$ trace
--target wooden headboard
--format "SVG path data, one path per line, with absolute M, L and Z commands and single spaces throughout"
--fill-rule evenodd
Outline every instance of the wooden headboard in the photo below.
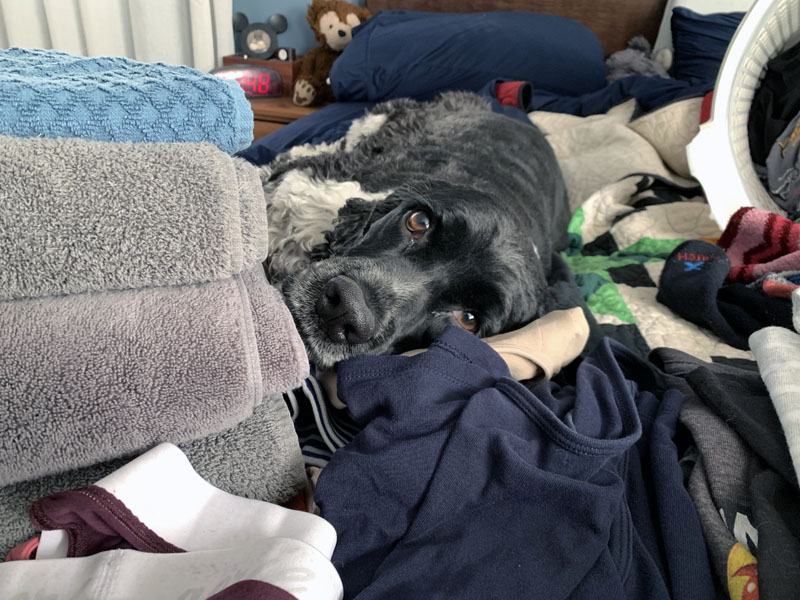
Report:
M 366 0 L 367 7 L 374 13 L 389 9 L 401 9 L 434 12 L 466 12 L 515 11 L 537 12 L 571 18 L 589 27 L 599 38 L 606 56 L 625 47 L 628 40 L 637 35 L 644 35 L 652 44 L 655 40 L 667 0 L 401 0 Z

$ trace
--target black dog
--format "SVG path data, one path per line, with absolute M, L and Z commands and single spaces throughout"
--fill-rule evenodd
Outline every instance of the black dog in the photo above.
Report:
M 448 324 L 457 324 L 482 337 L 522 326 L 545 312 L 548 300 L 547 279 L 553 251 L 564 245 L 569 214 L 563 179 L 552 151 L 539 129 L 491 112 L 485 102 L 470 94 L 452 92 L 429 104 L 399 99 L 378 106 L 335 147 L 303 157 L 301 151 L 280 158 L 265 171 L 265 189 L 270 207 L 272 253 L 266 264 L 273 280 L 281 280 L 285 298 L 316 367 L 326 370 L 345 358 L 363 354 L 394 353 L 430 344 Z M 303 211 L 307 226 L 309 198 L 316 196 L 329 203 L 345 183 L 361 190 L 347 199 L 334 220 L 331 206 L 318 208 L 322 221 L 316 236 L 286 223 Z M 324 242 L 310 249 L 309 244 L 324 232 Z M 286 206 L 303 195 L 293 210 Z

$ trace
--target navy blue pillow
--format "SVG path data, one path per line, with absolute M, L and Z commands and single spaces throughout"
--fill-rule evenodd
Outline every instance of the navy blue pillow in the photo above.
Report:
M 400 97 L 428 100 L 442 90 L 464 90 L 477 91 L 492 79 L 529 81 L 537 88 L 560 94 L 577 95 L 597 90 L 606 85 L 603 52 L 598 39 L 588 28 L 571 19 L 543 14 L 519 12 L 500 12 L 461 14 L 394 10 L 381 12 L 355 29 L 353 39 L 334 63 L 330 76 L 333 91 L 338 101 L 379 101 Z
M 673 8 L 671 20 L 672 41 L 674 49 L 672 71 L 675 78 L 684 80 L 697 79 L 708 81 L 715 81 L 729 44 L 740 22 L 744 16 L 744 12 L 719 13 L 702 15 L 684 7 Z

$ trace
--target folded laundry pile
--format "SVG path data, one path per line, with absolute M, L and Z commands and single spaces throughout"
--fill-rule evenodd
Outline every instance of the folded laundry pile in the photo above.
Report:
M 191 69 L 112 58 L 87 59 L 49 51 L 11 49 L 0 52 L 0 321 L 0 539 L 0 557 L 35 533 L 26 513 L 40 497 L 90 484 L 162 442 L 178 443 L 200 475 L 225 492 L 261 501 L 282 502 L 294 496 L 307 480 L 288 408 L 279 394 L 298 386 L 309 373 L 305 349 L 280 294 L 268 282 L 261 264 L 267 254 L 267 220 L 258 169 L 229 154 L 249 143 L 253 126 L 249 106 L 239 87 Z

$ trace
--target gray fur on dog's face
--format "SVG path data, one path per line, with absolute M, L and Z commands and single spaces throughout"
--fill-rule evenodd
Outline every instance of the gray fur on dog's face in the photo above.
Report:
M 404 188 L 375 203 L 352 198 L 340 211 L 335 229 L 327 236 L 328 244 L 316 254 L 318 261 L 286 278 L 282 289 L 311 358 L 319 369 L 330 368 L 341 360 L 361 354 L 395 353 L 430 344 L 447 325 L 457 323 L 457 311 L 467 311 L 477 318 L 476 335 L 484 336 L 519 327 L 541 313 L 546 289 L 545 269 L 532 240 L 517 223 L 514 214 L 493 202 L 484 193 L 442 182 L 422 191 Z M 358 303 L 356 310 L 371 311 L 369 340 L 354 342 L 331 338 L 317 305 L 329 282 L 341 275 L 355 282 L 363 293 L 364 303 Z M 427 215 L 431 226 L 421 236 L 410 231 L 407 222 L 409 216 L 421 212 Z

